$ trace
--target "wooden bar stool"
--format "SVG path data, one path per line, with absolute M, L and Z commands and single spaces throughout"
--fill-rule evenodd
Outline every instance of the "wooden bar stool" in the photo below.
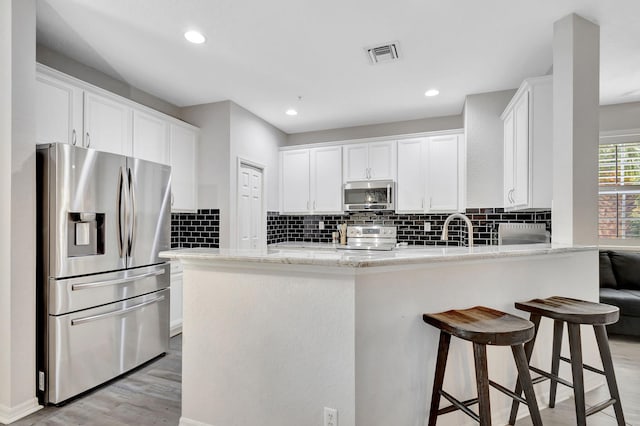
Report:
M 609 305 L 555 296 L 544 299 L 536 299 L 526 302 L 515 303 L 515 307 L 521 310 L 530 312 L 530 319 L 535 326 L 535 337 L 525 345 L 526 358 L 529 364 L 540 323 L 541 317 L 546 317 L 554 320 L 551 372 L 547 372 L 532 366 L 528 367 L 540 376 L 533 380 L 534 384 L 548 379 L 551 381 L 549 406 L 553 408 L 555 404 L 557 386 L 558 382 L 574 389 L 574 394 L 577 425 L 582 426 L 586 425 L 586 417 L 613 405 L 618 425 L 623 426 L 625 422 L 616 380 L 605 326 L 616 322 L 619 317 L 619 308 Z M 606 376 L 611 398 L 586 410 L 584 390 L 583 369 Z M 593 325 L 604 371 L 583 364 L 580 329 L 580 324 Z M 560 360 L 571 364 L 573 383 L 558 377 L 559 366 Z M 570 359 L 561 356 L 561 349 L 563 330 L 565 321 L 567 323 L 570 351 Z M 518 400 L 513 401 L 509 424 L 514 424 L 518 408 Z M 521 390 L 518 383 L 514 392 L 520 396 Z
M 522 318 L 482 306 L 462 310 L 451 310 L 446 312 L 423 315 L 423 321 L 441 330 L 430 409 L 428 425 L 435 426 L 437 416 L 459 410 L 476 420 L 483 426 L 491 426 L 491 415 L 489 393 L 489 385 L 520 402 L 528 405 L 534 426 L 542 425 L 523 345 L 534 337 L 534 324 Z M 442 389 L 450 341 L 452 335 L 473 343 L 474 357 L 478 398 L 460 402 Z M 525 399 L 501 385 L 489 380 L 487 364 L 486 345 L 510 346 L 512 350 L 518 372 L 520 388 L 524 388 Z M 439 409 L 441 395 L 453 405 Z M 472 411 L 469 406 L 479 403 L 479 415 Z

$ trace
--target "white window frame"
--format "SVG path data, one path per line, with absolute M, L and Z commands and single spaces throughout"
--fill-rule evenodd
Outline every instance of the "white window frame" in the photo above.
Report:
M 640 142 L 640 128 L 636 129 L 632 129 L 612 131 L 600 132 L 599 143 L 600 145 L 611 144 L 619 144 L 636 142 Z M 620 249 L 635 249 L 640 248 L 640 237 L 638 238 L 615 238 L 613 239 L 599 238 L 599 248 Z M 598 230 L 599 228 L 599 215 L 598 217 Z

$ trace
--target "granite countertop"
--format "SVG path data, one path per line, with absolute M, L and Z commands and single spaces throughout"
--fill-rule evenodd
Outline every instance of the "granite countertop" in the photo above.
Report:
M 309 248 L 308 243 L 304 243 L 305 247 L 289 243 L 290 244 L 271 246 L 264 250 L 247 250 L 202 248 L 180 249 L 161 252 L 159 256 L 170 259 L 179 259 L 188 262 L 201 262 L 205 261 L 220 262 L 313 265 L 319 266 L 352 267 L 356 268 L 382 266 L 419 264 L 423 263 L 491 259 L 566 253 L 580 251 L 598 251 L 596 246 L 566 246 L 546 244 L 496 246 L 456 247 L 410 246 L 390 251 L 378 251 L 374 252 L 355 250 L 337 250 L 331 244 L 321 243 L 316 247 Z

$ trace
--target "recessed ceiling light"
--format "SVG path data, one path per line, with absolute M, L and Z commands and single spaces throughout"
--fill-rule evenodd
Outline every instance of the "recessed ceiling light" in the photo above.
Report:
M 435 89 L 430 89 L 425 92 L 425 96 L 430 97 L 437 96 L 439 94 L 439 90 Z
M 287 110 L 286 111 L 285 113 L 290 116 L 295 116 L 299 113 L 294 109 L 291 108 Z
M 191 30 L 193 31 L 189 31 L 185 32 L 184 37 L 189 41 L 192 43 L 196 44 L 200 44 L 204 43 L 206 39 L 205 38 L 200 32 Z

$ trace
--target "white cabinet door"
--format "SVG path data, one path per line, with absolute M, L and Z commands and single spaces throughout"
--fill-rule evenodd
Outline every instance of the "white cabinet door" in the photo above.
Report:
M 172 337 L 182 332 L 183 314 L 183 272 L 178 273 L 172 273 L 170 279 L 170 336 Z
M 508 115 L 504 117 L 503 123 L 504 141 L 504 183 L 503 181 L 504 190 L 503 194 L 505 207 L 512 207 L 514 203 L 512 196 L 512 194 L 515 188 L 514 171 L 515 166 L 514 157 L 514 128 L 515 124 L 513 110 Z
M 132 155 L 132 111 L 131 107 L 104 96 L 99 95 L 89 92 L 85 92 L 84 97 L 84 144 L 88 147 L 103 151 L 130 156 Z
M 369 162 L 368 157 L 369 152 L 368 149 L 368 144 L 354 144 L 344 146 L 343 150 L 344 168 L 343 167 L 344 182 L 363 180 L 368 180 L 368 175 Z
M 36 143 L 51 143 L 60 142 L 81 145 L 83 141 L 82 115 L 83 107 L 83 93 L 82 89 L 48 77 L 38 74 L 36 81 Z
M 529 97 L 529 93 L 525 92 L 522 97 L 516 104 L 514 108 L 514 120 L 515 124 L 514 139 L 514 180 L 515 178 L 514 190 L 512 194 L 513 203 L 514 207 L 527 206 L 529 202 Z
M 368 157 L 369 179 L 381 180 L 382 179 L 396 179 L 396 141 L 387 141 L 383 142 L 368 143 Z
M 281 151 L 281 207 L 282 213 L 305 213 L 311 210 L 310 185 L 310 154 L 309 149 L 301 149 L 303 150 Z
M 426 141 L 424 138 L 397 141 L 397 159 L 398 163 L 397 176 L 397 198 L 396 211 L 400 213 L 417 213 L 424 212 L 425 208 L 425 158 L 423 151 Z
M 172 211 L 197 211 L 197 160 L 198 132 L 190 128 L 172 124 L 170 130 L 170 161 L 172 169 Z
M 426 153 L 427 160 L 426 164 L 427 178 L 428 210 L 433 212 L 440 211 L 456 211 L 460 210 L 459 202 L 460 180 L 459 160 L 460 140 L 460 136 L 455 135 L 428 137 Z
M 133 110 L 133 156 L 145 160 L 163 164 L 169 164 L 169 124 L 164 120 L 158 117 L 138 110 Z
M 343 209 L 342 202 L 342 149 L 339 145 L 334 147 L 318 148 L 314 148 L 310 150 L 310 198 L 312 201 L 311 209 L 315 213 L 342 213 Z

